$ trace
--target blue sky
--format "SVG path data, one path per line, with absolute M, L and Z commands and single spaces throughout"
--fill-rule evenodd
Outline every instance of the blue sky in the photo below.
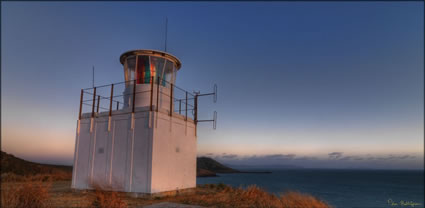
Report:
M 210 91 L 215 82 L 219 87 L 219 103 L 213 104 L 207 98 L 201 102 L 201 118 L 209 118 L 216 109 L 219 114 L 217 131 L 206 124 L 200 124 L 198 135 L 198 154 L 211 156 L 229 164 L 295 164 L 306 167 L 355 168 L 423 168 L 424 84 L 424 2 L 220 2 L 43 2 L 2 2 L 1 20 L 2 32 L 2 87 L 2 150 L 37 162 L 72 164 L 80 88 L 91 87 L 91 66 L 96 66 L 96 85 L 123 81 L 123 71 L 118 59 L 123 52 L 134 49 L 164 49 L 164 24 L 166 15 L 169 21 L 167 50 L 183 62 L 177 78 L 177 85 L 188 90 Z

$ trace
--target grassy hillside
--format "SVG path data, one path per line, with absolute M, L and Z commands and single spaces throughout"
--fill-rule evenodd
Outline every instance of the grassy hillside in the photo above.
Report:
M 44 164 L 40 164 L 32 162 L 27 161 L 1 151 L 1 178 L 2 182 L 9 181 L 42 180 L 42 181 L 49 180 L 59 181 L 62 180 L 71 180 L 72 174 L 72 166 L 50 165 Z
M 200 157 L 198 158 L 197 159 L 197 172 L 199 172 L 201 170 L 207 170 L 211 172 L 218 173 L 236 173 L 240 171 L 228 167 L 210 158 L 206 157 Z
M 72 172 L 72 166 L 51 165 L 34 163 L 35 162 L 31 162 L 15 157 L 14 155 L 8 154 L 2 151 L 1 152 L 1 172 L 4 173 L 12 173 L 18 175 L 27 176 L 25 175 L 46 174 L 54 174 L 60 172 Z

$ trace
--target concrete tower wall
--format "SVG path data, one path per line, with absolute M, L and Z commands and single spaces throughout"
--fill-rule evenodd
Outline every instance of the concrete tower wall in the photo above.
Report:
M 81 119 L 79 131 L 77 130 L 72 187 L 78 189 L 90 189 L 96 186 L 106 189 L 110 189 L 118 191 L 142 193 L 154 193 L 194 187 L 196 186 L 196 145 L 195 124 L 191 119 L 185 120 L 183 116 L 174 113 L 171 118 L 166 110 L 159 111 L 134 113 L 134 122 L 131 113 L 111 116 L 110 128 L 108 115 L 91 119 L 87 115 Z M 131 128 L 133 123 L 135 128 Z
M 154 131 L 153 149 L 152 158 L 152 193 L 161 192 L 164 190 L 172 190 L 196 187 L 196 144 L 195 125 L 191 122 L 185 122 L 182 116 L 176 117 L 171 117 L 165 114 L 159 113 L 156 117 L 157 124 L 156 128 L 162 131 Z

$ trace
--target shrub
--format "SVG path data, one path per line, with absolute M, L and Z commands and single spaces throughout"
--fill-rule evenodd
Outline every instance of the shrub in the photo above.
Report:
M 281 195 L 280 198 L 282 205 L 282 207 L 287 208 L 326 208 L 330 207 L 329 205 L 313 196 L 296 192 L 288 192 L 286 193 Z
M 2 187 L 1 197 L 1 201 L 2 207 L 19 208 L 38 208 L 49 207 L 47 202 L 49 198 L 49 193 L 48 191 L 50 187 L 51 183 L 44 184 L 40 181 L 33 181 L 27 180 L 27 181 L 20 183 L 15 184 L 13 187 L 9 187 L 4 189 Z
M 17 175 L 13 173 L 2 173 L 1 176 L 1 181 L 4 182 L 9 182 L 20 181 L 24 181 L 24 176 Z
M 125 208 L 128 206 L 127 205 L 121 198 L 118 194 L 117 192 L 110 191 L 106 191 L 96 190 L 95 194 L 95 198 L 92 203 L 92 206 L 98 208 Z
M 253 207 L 280 207 L 280 202 L 278 198 L 274 195 L 269 193 L 258 187 L 254 185 L 248 187 L 244 190 L 242 190 L 240 196 L 239 201 L 244 201 L 245 204 L 248 204 Z
M 224 184 L 214 185 L 204 185 L 198 187 L 197 193 L 185 196 L 175 200 L 177 202 L 189 204 L 193 204 L 210 207 L 217 207 L 230 208 L 237 207 L 268 208 L 329 208 L 330 206 L 316 198 L 310 195 L 297 193 L 298 192 L 289 192 L 279 196 L 269 193 L 254 185 L 250 186 L 245 189 L 241 188 L 233 188 Z
M 112 190 L 112 189 L 109 185 L 99 184 L 94 183 L 94 184 L 90 185 L 95 189 L 95 195 L 94 199 L 91 203 L 91 207 L 100 208 L 126 208 L 127 204 L 117 192 L 113 191 L 105 191 L 108 190 Z

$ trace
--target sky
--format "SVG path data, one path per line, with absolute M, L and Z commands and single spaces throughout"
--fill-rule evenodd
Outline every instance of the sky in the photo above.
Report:
M 165 18 L 168 17 L 168 32 L 167 51 L 181 59 L 182 67 L 177 76 L 176 85 L 189 91 L 211 92 L 214 84 L 218 84 L 218 102 L 213 104 L 211 97 L 200 100 L 199 119 L 209 119 L 215 109 L 218 113 L 217 129 L 213 130 L 209 123 L 198 124 L 198 155 L 212 157 L 226 164 L 255 166 L 262 165 L 278 166 L 293 165 L 309 168 L 367 168 L 390 169 L 424 169 L 424 2 L 183 2 L 1 2 L 1 149 L 18 157 L 37 162 L 71 165 L 73 160 L 80 90 L 92 86 L 92 66 L 96 67 L 95 86 L 123 81 L 125 76 L 118 57 L 126 51 L 136 49 L 164 50 Z

